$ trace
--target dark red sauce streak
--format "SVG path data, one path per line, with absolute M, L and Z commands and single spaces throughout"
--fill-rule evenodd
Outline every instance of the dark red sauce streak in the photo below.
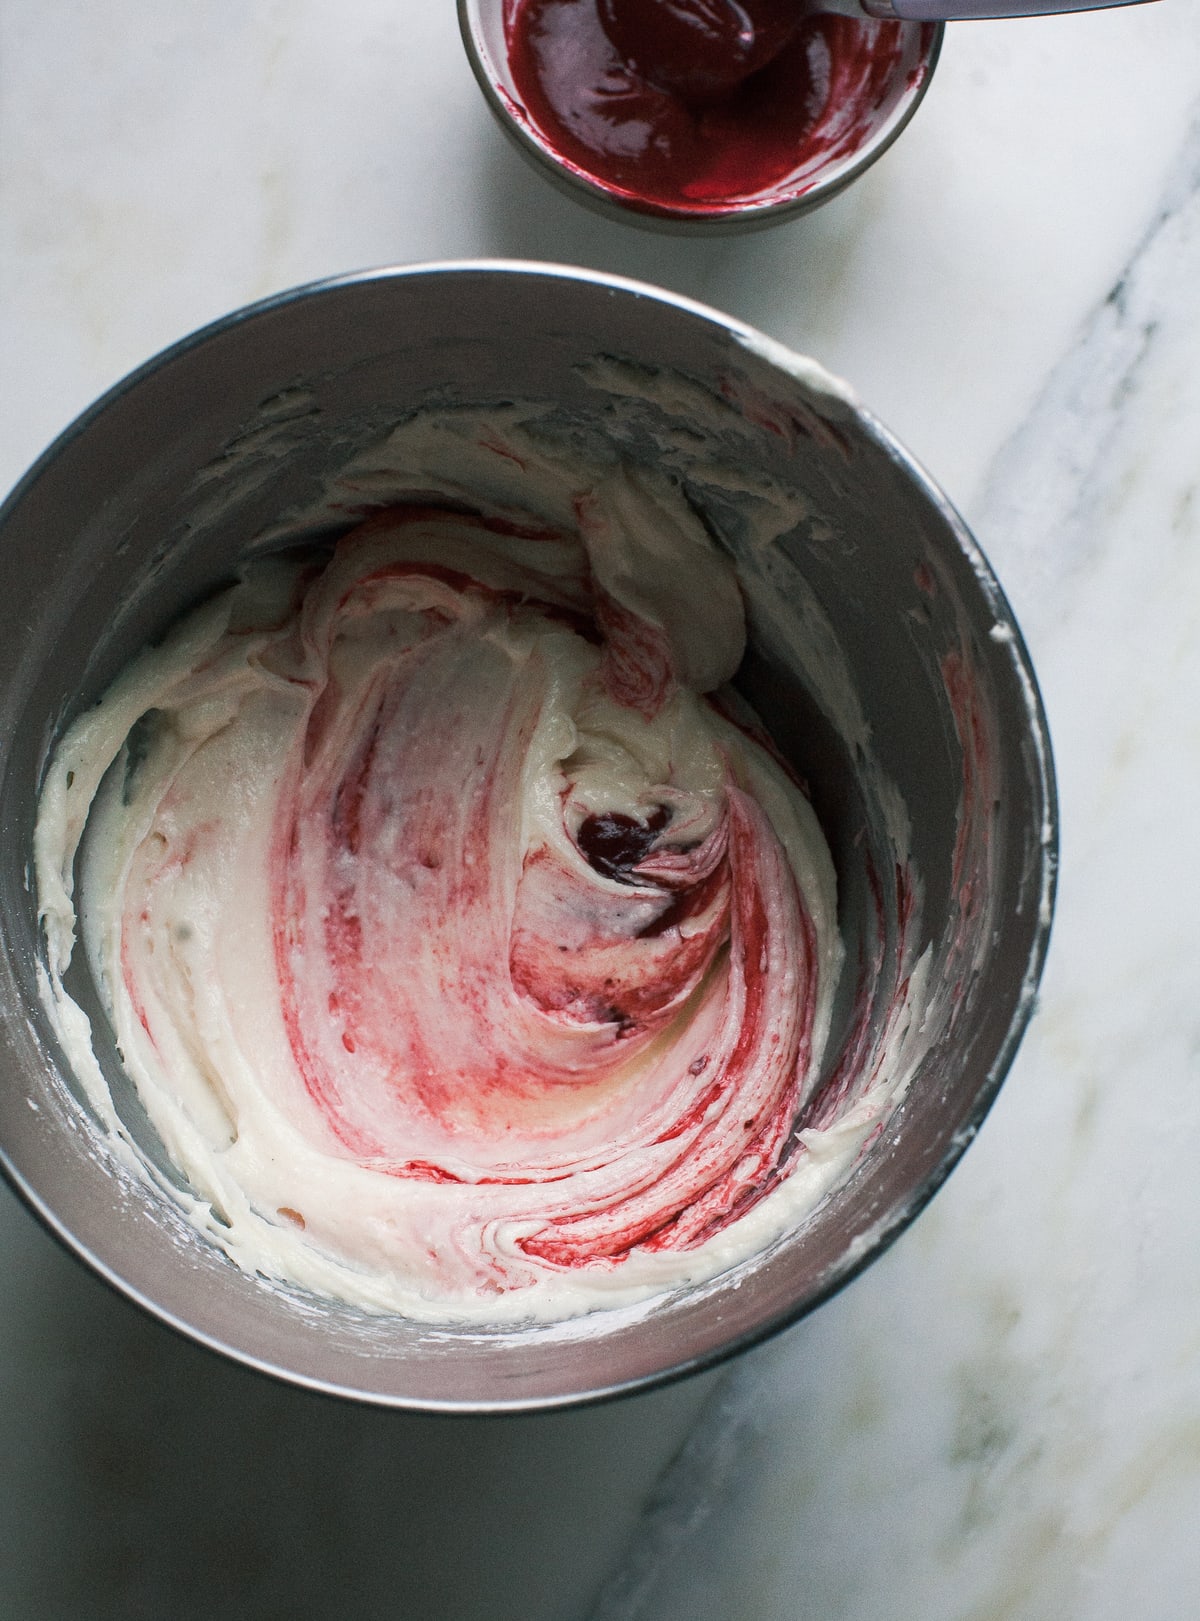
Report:
M 654 845 L 658 834 L 668 823 L 670 812 L 661 806 L 644 822 L 619 812 L 589 814 L 580 825 L 576 837 L 578 847 L 593 868 L 605 876 L 624 882 L 630 882 L 633 870 Z

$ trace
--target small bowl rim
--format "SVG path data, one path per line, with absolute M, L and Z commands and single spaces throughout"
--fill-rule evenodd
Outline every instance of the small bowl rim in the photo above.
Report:
M 646 203 L 600 181 L 561 156 L 537 134 L 535 127 L 514 116 L 507 96 L 494 75 L 473 22 L 473 14 L 485 0 L 455 0 L 462 43 L 477 82 L 499 126 L 521 156 L 563 193 L 610 219 L 651 230 L 692 235 L 715 235 L 758 230 L 807 214 L 844 191 L 882 156 L 905 130 L 926 95 L 941 54 L 945 31 L 944 22 L 904 24 L 931 32 L 918 79 L 899 103 L 891 119 L 881 125 L 844 165 L 819 178 L 803 192 L 778 198 L 734 204 L 720 211 L 707 213 Z

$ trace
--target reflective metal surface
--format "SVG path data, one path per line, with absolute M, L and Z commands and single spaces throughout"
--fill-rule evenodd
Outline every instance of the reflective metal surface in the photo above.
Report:
M 122 1292 L 194 1339 L 290 1381 L 366 1401 L 436 1410 L 485 1411 L 562 1405 L 617 1394 L 709 1365 L 800 1317 L 863 1268 L 913 1218 L 952 1168 L 993 1101 L 1026 1023 L 1046 946 L 1054 886 L 1056 816 L 1048 737 L 1032 671 L 1001 591 L 958 516 L 894 441 L 852 398 L 750 331 L 696 305 L 619 279 L 511 262 L 379 271 L 304 288 L 229 317 L 157 358 L 98 403 L 49 450 L 0 511 L 0 1145 L 8 1176 L 55 1234 Z M 895 859 L 892 789 L 908 809 L 912 863 L 923 888 L 923 939 L 935 977 L 968 963 L 947 1019 L 893 1121 L 854 1176 L 804 1225 L 754 1264 L 645 1312 L 601 1314 L 557 1327 L 479 1335 L 372 1318 L 257 1283 L 190 1230 L 164 1198 L 118 1170 L 87 1121 L 37 997 L 38 928 L 28 862 L 40 772 L 61 722 L 99 695 L 118 668 L 276 529 L 281 514 L 313 503 L 330 473 L 421 404 L 535 398 L 602 430 L 604 400 L 579 369 L 600 356 L 686 379 L 715 409 L 688 422 L 697 462 L 745 445 L 744 423 L 760 421 L 754 467 L 795 489 L 805 515 L 777 542 L 780 577 L 801 583 L 781 594 L 776 622 L 800 624 L 800 595 L 831 629 L 852 677 L 865 733 L 852 735 L 807 679 L 806 651 L 758 625 L 739 681 L 799 773 L 809 782 L 837 864 L 849 986 L 862 967 L 859 1010 L 874 1041 L 903 969 L 904 901 L 890 881 Z M 700 484 L 690 492 L 715 536 L 738 555 L 737 513 L 705 502 Z M 855 1012 L 849 994 L 840 999 L 831 1051 L 850 1038 Z M 138 1112 L 111 1051 L 104 1057 L 133 1130 Z M 642 406 L 647 458 L 664 408 L 649 399 Z M 964 900 L 963 870 L 987 878 Z M 967 722 L 957 675 L 971 675 Z

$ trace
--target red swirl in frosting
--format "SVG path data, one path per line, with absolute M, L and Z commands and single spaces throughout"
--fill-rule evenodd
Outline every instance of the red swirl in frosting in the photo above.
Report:
M 636 707 L 666 684 L 646 675 L 648 628 L 638 624 L 622 643 L 626 614 L 603 608 L 604 646 L 563 622 L 564 603 L 533 599 L 408 560 L 374 569 L 353 583 L 311 633 L 310 703 L 279 795 L 270 856 L 275 966 L 290 1048 L 305 1087 L 339 1149 L 395 1176 L 442 1183 L 538 1187 L 539 1225 L 518 1242 L 523 1254 L 563 1267 L 619 1258 L 639 1244 L 662 1249 L 695 1245 L 722 1228 L 774 1182 L 808 1071 L 816 966 L 807 907 L 770 822 L 726 762 L 723 780 L 697 804 L 670 782 L 653 785 L 638 812 L 595 810 L 578 799 L 569 759 L 559 763 L 552 786 L 563 836 L 553 843 L 514 824 L 530 747 L 555 681 L 552 643 L 570 637 L 584 653 L 583 690 Z M 339 671 L 339 646 L 376 615 L 404 616 L 408 628 L 367 670 Z M 396 511 L 343 544 L 343 555 L 381 531 L 437 521 Z
M 816 1088 L 839 959 L 832 866 L 811 806 L 728 685 L 744 646 L 743 604 L 734 571 L 669 480 L 612 464 L 582 470 L 500 415 L 412 423 L 394 447 L 414 495 L 363 520 L 322 559 L 264 562 L 133 664 L 57 750 L 43 809 L 42 884 L 54 939 L 67 940 L 74 916 L 56 873 L 67 872 L 86 816 L 81 915 L 85 940 L 127 1069 L 166 1148 L 198 1199 L 194 1218 L 246 1268 L 375 1308 L 482 1321 L 569 1314 L 695 1282 L 760 1249 L 791 1217 L 740 1223 L 810 1159 L 822 1161 L 798 1209 L 810 1209 L 835 1172 L 800 1129 Z

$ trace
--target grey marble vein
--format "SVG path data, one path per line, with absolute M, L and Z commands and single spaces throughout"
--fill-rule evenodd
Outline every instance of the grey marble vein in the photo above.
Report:
M 1200 104 L 1198 100 L 1190 128 L 1150 223 L 1104 302 L 1088 316 L 1071 351 L 1056 365 L 1033 411 L 995 458 L 968 518 L 985 549 L 990 551 L 1011 594 L 1020 596 L 1020 616 L 1028 633 L 1038 630 L 1043 605 L 1093 558 L 1102 526 L 1097 520 L 1110 502 L 1114 444 L 1123 427 L 1138 381 L 1174 310 L 1185 311 L 1196 303 L 1200 277 Z

